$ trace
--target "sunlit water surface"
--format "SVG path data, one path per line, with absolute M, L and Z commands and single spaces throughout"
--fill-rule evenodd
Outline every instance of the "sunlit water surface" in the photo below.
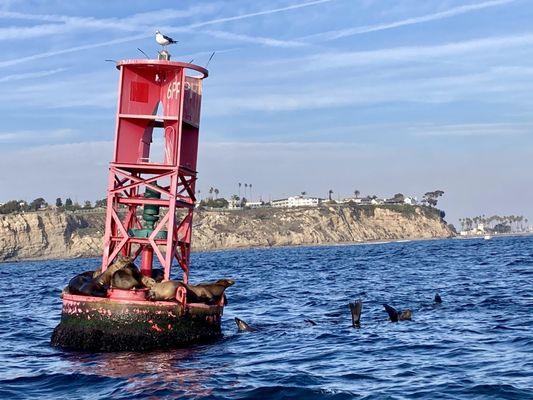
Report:
M 183 349 L 142 353 L 91 354 L 62 351 L 49 346 L 50 335 L 59 320 L 61 306 L 59 294 L 73 274 L 98 267 L 98 259 L 9 263 L 0 266 L 0 398 L 183 398 L 326 399 L 423 397 L 431 398 L 533 398 L 533 237 L 451 240 L 321 247 L 278 248 L 197 253 L 192 256 L 192 281 L 232 277 L 238 282 L 227 291 L 229 303 L 223 318 L 224 338 L 217 342 Z M 413 308 L 413 322 L 389 323 L 381 305 L 386 302 L 398 308 Z M 352 329 L 347 303 L 361 297 L 364 303 L 361 329 Z M 236 315 L 259 329 L 254 333 L 237 333 L 233 319 Z M 443 299 L 441 306 L 433 304 L 434 291 L 439 291 Z M 315 321 L 316 326 L 305 323 L 306 318 Z

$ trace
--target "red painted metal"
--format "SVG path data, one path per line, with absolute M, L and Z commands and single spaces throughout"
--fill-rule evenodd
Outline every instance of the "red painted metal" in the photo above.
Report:
M 164 269 L 165 279 L 169 279 L 173 261 L 177 261 L 183 272 L 183 282 L 188 283 L 189 262 L 195 194 L 196 170 L 202 88 L 202 80 L 208 76 L 208 70 L 193 64 L 163 60 L 125 60 L 116 64 L 120 72 L 114 154 L 109 170 L 102 270 L 107 268 L 119 254 L 135 258 L 141 255 L 141 270 L 144 275 L 150 276 L 154 255 Z M 160 215 L 153 231 L 148 237 L 133 237 L 131 230 L 143 228 L 138 208 L 147 205 L 160 206 Z M 125 294 L 120 291 L 110 296 L 117 299 L 141 300 L 142 293 Z M 163 143 L 163 153 L 158 160 L 154 151 L 154 138 L 156 143 Z M 160 198 L 144 197 L 146 187 L 160 194 Z M 178 290 L 177 297 L 179 301 L 185 303 L 186 296 Z

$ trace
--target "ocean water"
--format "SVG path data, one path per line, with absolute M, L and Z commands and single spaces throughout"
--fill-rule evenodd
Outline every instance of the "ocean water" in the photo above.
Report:
M 238 282 L 227 291 L 229 303 L 223 318 L 224 338 L 214 343 L 182 349 L 144 353 L 83 353 L 62 351 L 49 346 L 50 336 L 60 317 L 60 292 L 73 274 L 99 266 L 96 259 L 10 263 L 0 264 L 0 398 L 50 398 L 133 399 L 138 398 L 305 399 L 400 398 L 503 398 L 524 399 L 533 397 L 533 237 L 508 237 L 489 240 L 446 240 L 319 247 L 277 248 L 197 253 L 192 256 L 192 282 L 232 276 Z M 389 323 L 382 303 L 414 310 L 411 322 Z M 358 298 L 364 301 L 361 329 L 352 329 L 348 302 Z M 236 315 L 258 329 L 256 333 L 238 333 L 233 319 Z M 436 290 L 442 295 L 443 303 L 435 306 L 433 299 Z M 305 323 L 306 318 L 315 321 L 315 326 Z

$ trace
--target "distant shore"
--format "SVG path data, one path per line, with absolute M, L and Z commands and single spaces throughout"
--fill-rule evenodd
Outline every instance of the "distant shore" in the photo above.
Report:
M 441 219 L 439 210 L 421 206 L 364 206 L 345 205 L 336 206 L 254 209 L 234 211 L 219 211 L 197 210 L 193 225 L 193 251 L 291 246 L 340 245 L 448 238 L 455 236 L 455 232 Z M 88 212 L 56 212 L 45 211 L 0 216 L 0 262 L 28 260 L 65 259 L 85 257 L 98 257 L 102 251 L 102 239 L 104 231 L 104 213 Z

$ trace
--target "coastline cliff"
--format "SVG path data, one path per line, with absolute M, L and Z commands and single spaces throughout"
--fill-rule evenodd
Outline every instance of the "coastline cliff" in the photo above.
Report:
M 264 208 L 245 210 L 212 211 L 198 210 L 195 214 L 193 226 L 193 250 L 200 251 L 222 249 L 269 246 L 311 245 L 343 243 L 352 243 L 383 240 L 418 239 L 453 237 L 455 233 L 440 217 L 439 210 L 418 206 L 378 206 L 326 205 L 319 207 L 279 208 Z M 92 212 L 77 212 L 71 213 L 48 211 L 4 215 L 0 216 L 0 262 L 15 261 L 30 259 L 45 259 L 91 257 L 101 255 L 105 214 L 103 210 L 92 210 Z

